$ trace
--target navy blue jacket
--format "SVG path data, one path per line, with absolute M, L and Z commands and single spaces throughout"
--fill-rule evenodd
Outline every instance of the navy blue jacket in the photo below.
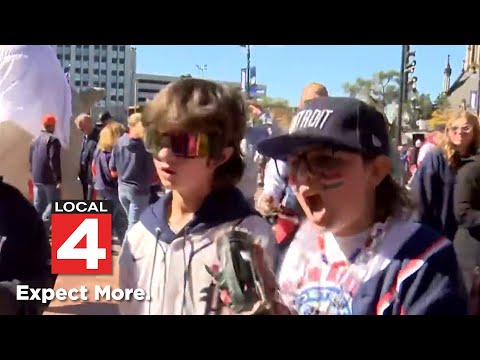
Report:
M 448 162 L 441 149 L 435 149 L 426 155 L 415 175 L 412 185 L 412 191 L 418 204 L 418 220 L 423 224 L 425 224 L 440 232 L 453 241 L 458 228 L 458 224 L 454 212 L 454 188 L 456 181 L 457 170 L 449 166 Z
M 147 151 L 143 142 L 141 139 L 130 138 L 128 134 L 124 134 L 116 143 L 112 152 L 112 157 L 110 163 L 110 168 L 118 173 L 118 183 L 133 190 L 136 194 L 149 194 L 151 184 L 152 184 L 155 171 L 152 155 Z
M 41 304 L 41 302 L 31 301 L 20 302 L 16 300 L 16 284 L 27 284 L 31 287 L 42 288 L 53 288 L 57 277 L 51 274 L 51 249 L 43 222 L 30 202 L 15 188 L 0 181 L 0 314 L 10 314 L 14 315 L 25 314 L 40 314 L 48 304 Z
M 98 128 L 94 128 L 91 134 L 85 137 L 85 135 L 82 143 L 82 147 L 80 155 L 80 162 L 79 173 L 78 175 L 82 182 L 86 182 L 92 185 L 93 181 L 93 177 L 91 169 L 92 162 L 94 153 L 98 142 L 99 132 Z
M 30 147 L 29 161 L 30 165 L 30 171 L 32 175 L 32 180 L 34 184 L 55 185 L 61 183 L 62 179 L 61 168 L 61 145 L 59 140 L 52 134 L 45 131 L 42 131 L 40 135 L 33 141 Z
M 324 267 L 321 252 L 312 245 L 312 235 L 302 227 L 298 236 L 293 242 L 281 265 L 280 287 L 290 307 L 301 315 L 311 315 L 324 312 L 334 302 L 337 306 L 333 314 L 346 315 L 468 315 L 468 299 L 465 285 L 460 272 L 452 242 L 429 227 L 412 221 L 399 220 L 390 223 L 384 236 L 376 257 L 366 274 L 366 280 L 355 289 L 357 280 L 354 267 L 349 276 L 343 275 L 333 266 Z M 340 276 L 343 280 L 345 290 L 338 284 Z M 354 292 L 351 301 L 348 295 L 349 291 Z
M 468 315 L 468 302 L 466 290 L 451 241 L 444 237 L 439 236 L 437 232 L 426 226 L 419 226 L 417 230 L 403 245 L 384 271 L 378 273 L 361 286 L 352 303 L 352 314 L 376 315 Z
M 111 152 L 105 152 L 98 149 L 94 152 L 94 165 L 95 169 L 94 182 L 94 186 L 95 190 L 112 190 L 116 191 L 118 186 L 117 179 L 111 176 L 109 165 L 111 158 Z

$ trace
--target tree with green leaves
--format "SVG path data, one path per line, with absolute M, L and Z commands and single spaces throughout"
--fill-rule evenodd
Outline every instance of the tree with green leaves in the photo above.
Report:
M 443 92 L 439 94 L 433 104 L 434 110 L 444 111 L 450 107 L 450 104 L 446 94 Z
M 281 98 L 274 98 L 266 96 L 264 96 L 257 100 L 264 108 L 269 108 L 273 107 L 278 108 L 290 108 L 288 100 Z
M 188 73 L 189 74 L 184 74 L 180 75 L 180 79 L 183 79 L 192 78 L 192 75 Z
M 393 139 L 396 133 L 397 108 L 400 97 L 400 75 L 399 71 L 393 70 L 381 71 L 374 73 L 370 79 L 358 78 L 352 83 L 345 83 L 343 86 L 345 93 L 352 97 L 358 98 L 377 108 L 380 111 L 386 114 L 391 124 L 390 133 Z M 408 98 L 404 106 L 404 110 L 410 120 L 405 124 L 407 128 L 417 128 L 416 121 L 420 119 L 429 119 L 433 111 L 433 105 L 429 94 L 422 94 L 417 92 L 416 94 L 409 94 Z
M 252 103 L 260 105 L 261 108 L 269 111 L 276 120 L 279 126 L 282 128 L 288 129 L 292 117 L 294 113 L 294 109 L 289 106 L 288 100 L 281 98 L 274 98 L 266 96 L 262 96 L 264 97 L 254 100 L 250 100 Z M 260 119 L 253 117 L 253 124 L 260 123 Z
M 371 79 L 358 78 L 352 83 L 346 83 L 342 85 L 345 93 L 352 97 L 358 98 L 374 106 L 380 111 L 385 112 L 385 108 L 389 105 L 398 100 L 399 96 L 399 91 L 400 79 L 399 72 L 395 70 L 388 71 L 381 71 L 373 74 Z

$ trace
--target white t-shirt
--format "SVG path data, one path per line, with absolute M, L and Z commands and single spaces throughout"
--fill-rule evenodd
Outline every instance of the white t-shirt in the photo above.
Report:
M 277 203 L 280 203 L 284 194 L 287 183 L 286 179 L 288 175 L 288 167 L 286 163 L 278 160 L 270 159 L 267 163 L 265 168 L 264 183 L 263 191 L 262 196 L 265 195 L 273 196 L 273 197 Z
M 352 300 L 361 285 L 388 265 L 403 243 L 402 239 L 408 239 L 416 228 L 408 222 L 402 221 L 397 221 L 387 224 L 377 224 L 371 229 L 350 237 L 337 237 L 330 233 L 324 233 L 314 228 L 306 222 L 302 224 L 284 257 L 278 276 L 278 281 L 283 301 L 292 310 L 301 315 L 352 315 Z M 366 249 L 370 249 L 372 256 L 367 256 Z M 365 263 L 359 260 L 364 255 Z

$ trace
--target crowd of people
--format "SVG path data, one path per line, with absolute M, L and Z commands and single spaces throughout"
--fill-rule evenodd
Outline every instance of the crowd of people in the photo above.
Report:
M 422 143 L 394 148 L 388 134 L 388 123 L 383 113 L 361 100 L 329 96 L 326 87 L 316 82 L 306 86 L 289 129 L 281 129 L 272 115 L 258 103 L 246 100 L 241 92 L 207 80 L 182 79 L 170 84 L 148 102 L 142 112 L 130 115 L 126 127 L 105 112 L 96 124 L 88 114 L 80 114 L 74 122 L 83 136 L 78 175 L 85 199 L 108 199 L 113 203 L 113 234 L 122 247 L 119 257 L 119 283 L 121 288 L 142 288 L 150 293 L 151 301 L 124 301 L 118 303 L 121 314 L 257 314 L 344 315 L 348 314 L 381 315 L 449 314 L 460 315 L 478 313 L 480 217 L 480 128 L 477 116 L 467 111 L 448 111 L 444 128 L 434 128 Z M 55 136 L 56 117 L 47 113 L 41 120 L 44 131 L 31 143 L 30 168 L 34 189 L 33 205 L 42 221 L 46 239 L 50 228 L 51 201 L 61 198 L 62 181 L 60 143 Z M 402 171 L 399 178 L 394 174 L 399 164 Z

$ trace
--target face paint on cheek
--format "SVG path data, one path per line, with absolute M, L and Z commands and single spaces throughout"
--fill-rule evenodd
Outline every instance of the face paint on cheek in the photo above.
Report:
M 343 175 L 341 171 L 337 171 L 325 172 L 325 171 L 320 173 L 320 185 L 323 191 L 324 190 L 330 190 L 337 189 L 343 186 L 345 182 L 343 178 Z
M 343 186 L 344 185 L 344 181 L 342 179 L 341 181 L 325 184 L 327 183 L 321 183 L 320 185 L 323 191 L 324 190 L 330 190 L 337 189 Z

